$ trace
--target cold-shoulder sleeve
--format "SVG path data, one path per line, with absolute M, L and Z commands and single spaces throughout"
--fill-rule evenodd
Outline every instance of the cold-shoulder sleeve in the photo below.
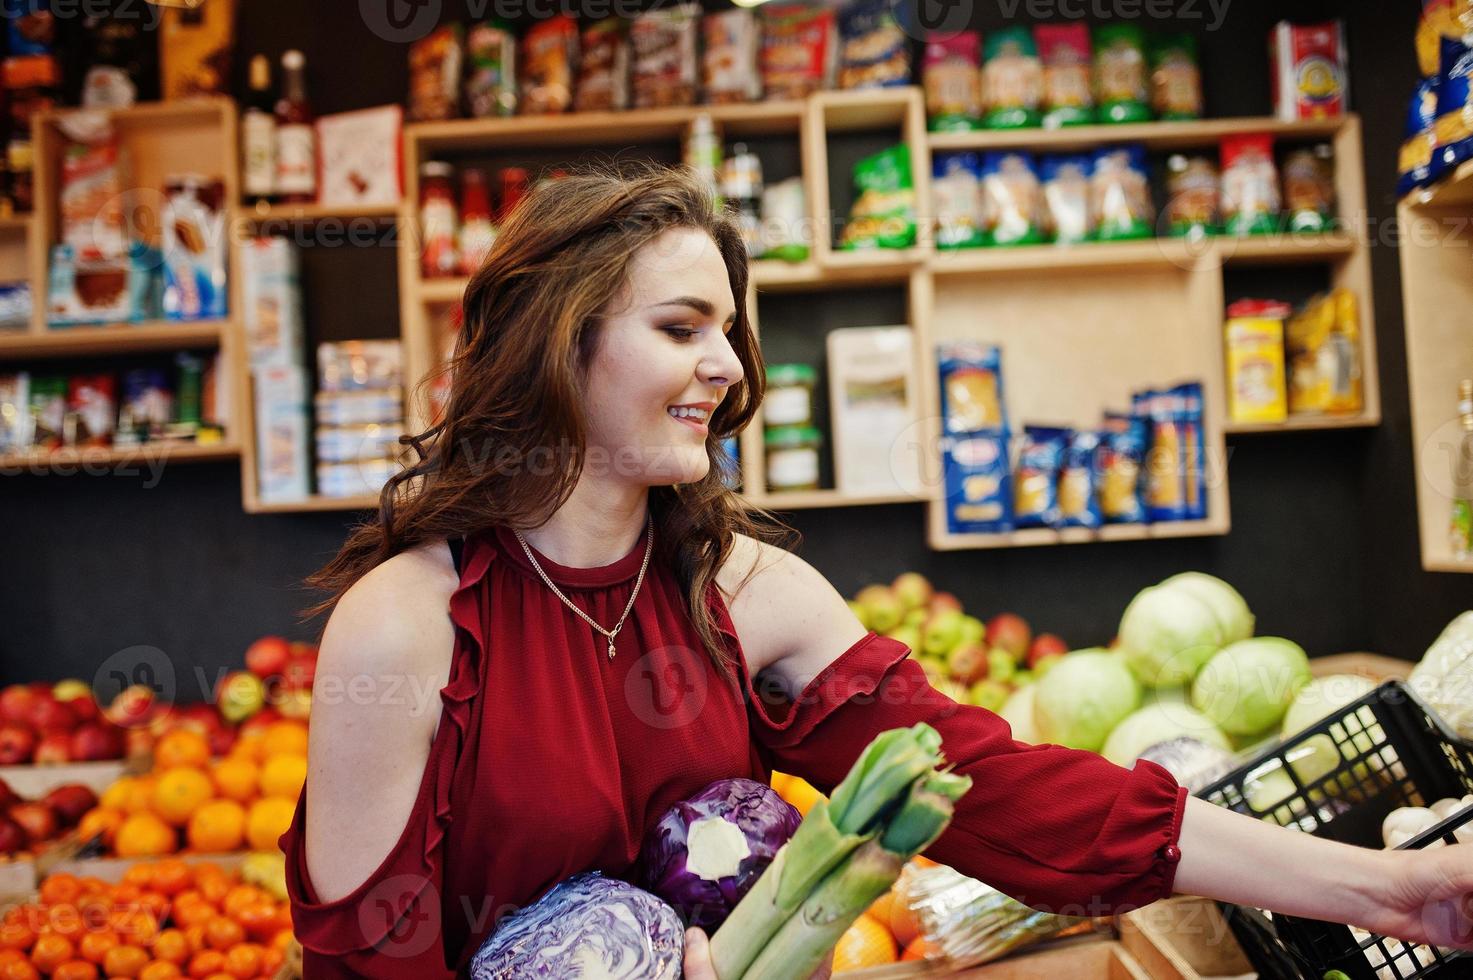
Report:
M 763 675 L 747 685 L 754 740 L 772 768 L 803 777 L 827 794 L 842 779 L 864 747 L 881 731 L 926 722 L 941 732 L 945 757 L 974 781 L 945 833 L 927 851 L 927 856 L 987 883 L 1033 907 L 1072 914 L 1102 915 L 1138 907 L 1170 895 L 1180 852 L 1177 845 L 1187 794 L 1163 767 L 1144 761 L 1127 771 L 1090 752 L 1016 742 L 1006 721 L 987 709 L 959 704 L 934 689 L 902 643 L 870 632 L 810 682 L 795 701 L 779 694 Z

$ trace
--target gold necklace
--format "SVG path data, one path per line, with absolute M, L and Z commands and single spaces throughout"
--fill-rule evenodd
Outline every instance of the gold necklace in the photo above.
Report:
M 611 630 L 601 626 L 582 610 L 572 603 L 543 570 L 528 543 L 520 530 L 512 529 L 528 559 L 544 582 L 566 606 L 608 640 L 608 657 L 611 661 L 615 656 L 615 639 L 631 612 L 646 573 L 652 553 L 654 528 L 652 515 L 648 519 L 648 539 L 646 551 L 633 591 L 622 615 Z

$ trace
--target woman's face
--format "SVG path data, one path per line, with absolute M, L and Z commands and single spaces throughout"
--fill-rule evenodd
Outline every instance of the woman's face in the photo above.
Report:
M 586 375 L 587 469 L 608 472 L 613 478 L 646 486 L 688 483 L 702 479 L 709 469 L 707 421 L 730 387 L 740 381 L 744 373 L 727 336 L 737 314 L 725 264 L 713 240 L 701 230 L 681 228 L 668 230 L 633 256 L 626 290 L 606 309 Z

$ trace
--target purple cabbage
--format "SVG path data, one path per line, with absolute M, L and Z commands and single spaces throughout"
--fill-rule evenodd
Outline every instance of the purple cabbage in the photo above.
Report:
M 683 974 L 684 929 L 677 914 L 660 899 L 628 883 L 593 872 L 576 875 L 556 885 L 537 902 L 503 918 L 496 929 L 475 954 L 470 967 L 471 980 L 525 980 L 529 978 L 599 978 L 603 980 L 680 980 Z
M 802 815 L 768 786 L 748 779 L 736 778 L 716 781 L 696 795 L 673 806 L 647 834 L 640 856 L 640 884 L 669 903 L 686 923 L 714 934 L 799 826 Z

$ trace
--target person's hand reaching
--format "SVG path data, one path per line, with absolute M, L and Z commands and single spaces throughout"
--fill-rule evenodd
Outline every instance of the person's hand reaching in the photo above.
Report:
M 711 964 L 709 941 L 704 931 L 698 928 L 689 928 L 685 934 L 683 972 L 684 980 L 719 980 Z M 812 975 L 810 980 L 830 980 L 833 955 L 831 951 L 819 968 Z
M 1473 951 L 1473 844 L 1464 844 L 1398 853 L 1397 872 L 1386 877 L 1380 893 L 1373 900 L 1371 918 L 1364 926 L 1380 934 L 1441 947 Z

